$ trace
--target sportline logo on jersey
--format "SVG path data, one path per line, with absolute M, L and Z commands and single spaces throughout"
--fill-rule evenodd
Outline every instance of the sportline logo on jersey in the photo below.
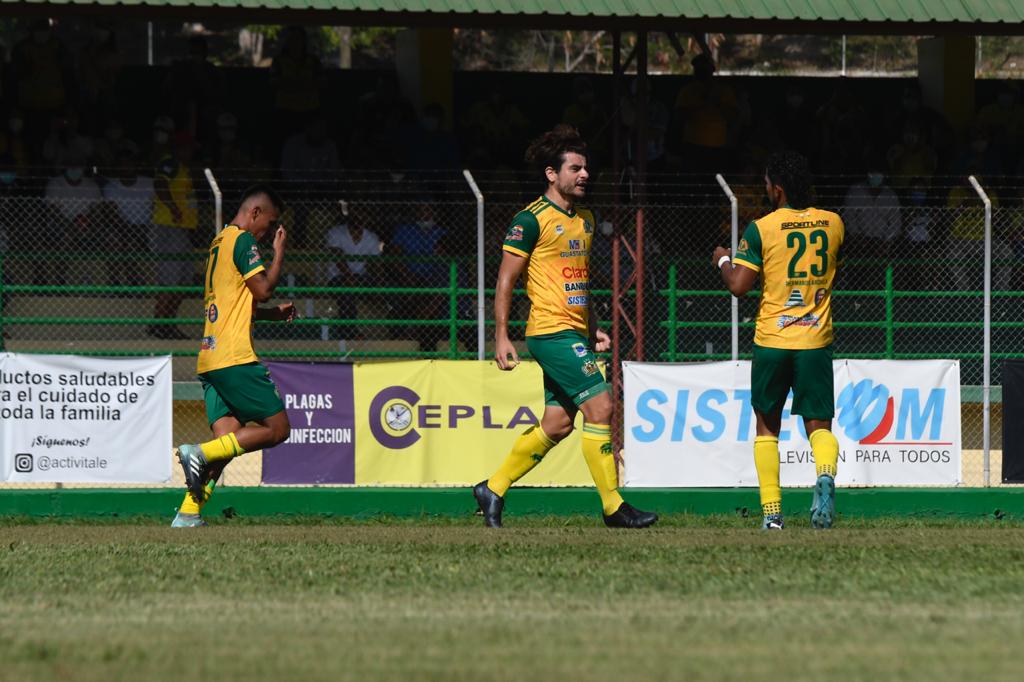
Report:
M 667 485 L 726 486 L 756 485 L 757 480 L 750 452 L 756 429 L 750 381 L 751 364 L 747 361 L 674 365 L 624 363 L 626 484 L 641 486 Z M 836 413 L 832 426 L 840 446 L 840 476 L 844 484 L 953 485 L 960 481 L 961 442 L 959 364 L 949 360 L 903 361 L 838 360 L 833 362 L 833 382 Z M 779 449 L 783 485 L 807 485 L 813 478 L 813 456 L 801 418 L 791 413 L 791 396 L 782 413 Z
M 520 406 L 509 414 L 504 414 L 490 405 L 436 404 L 421 403 L 421 396 L 406 386 L 391 386 L 380 391 L 372 400 L 369 407 L 369 426 L 374 438 L 383 446 L 390 449 L 405 449 L 416 443 L 423 436 L 418 430 L 439 429 L 457 429 L 470 419 L 479 429 L 510 429 L 539 424 L 539 419 L 528 406 Z
M 885 384 L 875 384 L 868 378 L 846 385 L 839 394 L 836 406 L 838 423 L 849 438 L 863 445 L 892 445 L 896 446 L 919 445 L 950 446 L 953 442 L 942 440 L 944 409 L 946 401 L 946 388 L 934 388 L 927 392 L 927 396 L 922 403 L 922 391 L 918 388 L 904 388 L 899 392 L 900 398 L 898 410 L 893 392 Z

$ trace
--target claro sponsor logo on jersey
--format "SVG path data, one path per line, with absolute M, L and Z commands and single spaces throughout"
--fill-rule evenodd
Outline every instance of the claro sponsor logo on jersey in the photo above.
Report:
M 539 419 L 528 406 L 520 406 L 508 414 L 489 405 L 433 404 L 424 402 L 419 394 L 406 386 L 391 386 L 380 391 L 370 403 L 368 416 L 370 429 L 375 439 L 385 447 L 396 450 L 410 447 L 422 438 L 421 430 L 438 429 L 455 429 L 471 425 L 475 428 L 492 429 L 515 429 L 519 427 L 540 424 Z

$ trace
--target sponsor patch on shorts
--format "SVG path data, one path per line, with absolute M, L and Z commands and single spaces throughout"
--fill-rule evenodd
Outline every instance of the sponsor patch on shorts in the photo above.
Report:
M 597 364 L 594 360 L 588 360 L 583 363 L 581 369 L 582 373 L 586 376 L 592 376 L 600 371 Z
M 577 357 L 585 357 L 588 355 L 588 351 L 584 343 L 573 343 L 572 348 Z

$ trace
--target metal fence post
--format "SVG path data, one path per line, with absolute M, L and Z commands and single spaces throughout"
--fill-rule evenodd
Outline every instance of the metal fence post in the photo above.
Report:
M 204 173 L 214 197 L 215 207 L 215 223 L 214 228 L 215 234 L 219 234 L 223 227 L 223 211 L 222 194 L 214 174 L 210 168 L 205 168 Z
M 973 174 L 968 180 L 984 204 L 985 223 L 984 228 L 984 277 L 983 310 L 984 317 L 983 328 L 983 461 L 983 483 L 985 487 L 990 487 L 991 421 L 991 286 L 992 264 L 992 205 L 990 199 Z
M 716 174 L 716 180 L 730 202 L 731 214 L 731 246 L 732 252 L 734 255 L 738 247 L 738 203 L 737 198 L 724 178 L 721 174 Z M 731 299 L 731 356 L 733 361 L 737 361 L 739 353 L 739 299 L 733 295 Z
M 477 184 L 470 170 L 466 169 L 463 174 L 477 202 L 477 341 L 478 347 L 477 352 L 478 360 L 485 360 L 485 295 L 484 232 L 484 197 Z

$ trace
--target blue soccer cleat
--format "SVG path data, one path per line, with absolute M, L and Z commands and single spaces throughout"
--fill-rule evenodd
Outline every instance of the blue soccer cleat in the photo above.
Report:
M 204 500 L 204 490 L 208 475 L 209 466 L 199 446 L 194 444 L 184 444 L 175 449 L 175 453 L 183 470 L 186 484 L 188 491 L 195 501 L 201 504 Z
M 208 526 L 199 514 L 191 514 L 178 512 L 172 522 L 171 527 L 174 528 L 191 528 Z
M 782 514 L 772 514 L 763 517 L 762 530 L 780 530 L 784 529 L 784 522 Z
M 835 485 L 833 477 L 827 474 L 823 474 L 817 478 L 814 488 L 814 495 L 810 513 L 811 527 L 818 529 L 824 529 L 831 528 L 834 520 L 835 512 Z

